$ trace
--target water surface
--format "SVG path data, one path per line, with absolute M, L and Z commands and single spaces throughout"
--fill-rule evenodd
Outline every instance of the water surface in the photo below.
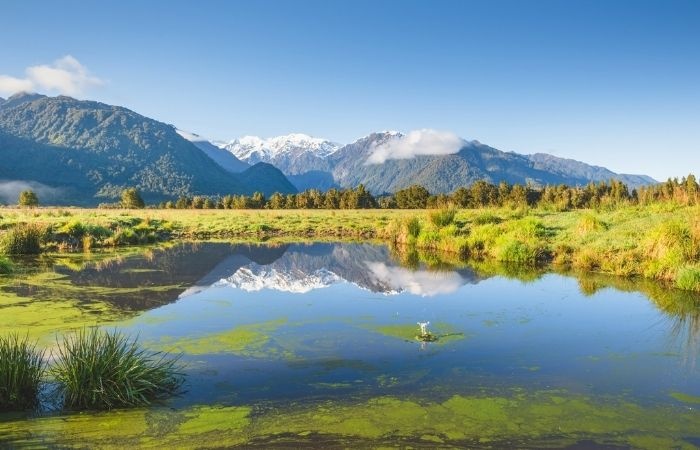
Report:
M 372 446 L 384 444 L 423 446 L 660 448 L 700 446 L 700 297 L 647 281 L 548 273 L 542 270 L 446 262 L 436 255 L 395 255 L 387 247 L 361 244 L 249 245 L 208 242 L 184 244 L 116 254 L 53 256 L 23 263 L 21 273 L 0 282 L 0 324 L 3 330 L 26 332 L 51 348 L 57 335 L 88 324 L 116 328 L 138 336 L 149 349 L 182 352 L 187 375 L 187 392 L 162 406 L 136 411 L 73 415 L 47 412 L 0 417 L 0 443 L 9 445 L 126 446 L 322 446 Z M 419 342 L 417 322 L 428 322 L 437 342 Z M 122 432 L 105 430 L 118 423 Z

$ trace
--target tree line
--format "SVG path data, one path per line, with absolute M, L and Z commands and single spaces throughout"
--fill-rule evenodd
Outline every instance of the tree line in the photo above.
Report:
M 661 183 L 630 190 L 626 184 L 615 180 L 591 183 L 584 186 L 548 185 L 540 188 L 530 185 L 510 184 L 506 182 L 495 184 L 480 180 L 469 186 L 461 187 L 449 194 L 432 194 L 423 186 L 413 185 L 392 194 L 373 196 L 361 183 L 357 188 L 320 190 L 310 189 L 294 194 L 275 193 L 268 197 L 259 192 L 249 195 L 201 196 L 182 196 L 173 201 L 166 201 L 152 207 L 164 209 L 407 209 L 513 207 L 537 207 L 561 211 L 586 208 L 604 208 L 634 204 L 644 205 L 661 202 L 673 202 L 684 205 L 700 205 L 700 187 L 695 176 L 691 174 L 681 179 L 674 178 Z M 120 202 L 104 207 L 142 208 L 146 206 L 139 192 L 135 187 L 122 190 Z M 32 207 L 39 205 L 39 199 L 33 191 L 23 191 L 18 200 L 19 206 Z
M 687 177 L 670 179 L 665 183 L 632 189 L 622 182 L 614 180 L 588 184 L 584 186 L 550 185 L 539 188 L 531 185 L 510 184 L 506 182 L 495 184 L 480 180 L 469 186 L 461 187 L 449 194 L 432 194 L 423 186 L 413 185 L 392 194 L 373 196 L 362 184 L 355 188 L 345 189 L 330 189 L 324 192 L 316 189 L 310 189 L 294 194 L 284 194 L 276 193 L 268 197 L 259 192 L 249 195 L 228 195 L 220 197 L 194 196 L 183 196 L 174 201 L 161 202 L 158 208 L 190 209 L 395 209 L 466 208 L 502 207 L 539 207 L 561 211 L 586 208 L 603 208 L 634 204 L 645 204 L 670 201 L 685 205 L 700 205 L 700 188 L 693 174 Z

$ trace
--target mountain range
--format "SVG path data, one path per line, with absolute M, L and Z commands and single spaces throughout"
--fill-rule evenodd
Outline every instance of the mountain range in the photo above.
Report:
M 388 159 L 380 164 L 370 164 L 368 160 L 377 148 L 404 139 L 403 134 L 393 131 L 385 131 L 371 134 L 347 145 L 340 145 L 330 141 L 297 134 L 267 139 L 249 136 L 234 140 L 222 146 L 244 162 L 268 162 L 279 168 L 299 190 L 311 188 L 327 189 L 331 187 L 349 188 L 362 184 L 375 194 L 394 192 L 414 184 L 421 184 L 433 193 L 453 191 L 461 186 L 469 185 L 478 180 L 485 180 L 496 184 L 502 181 L 521 184 L 530 183 L 537 186 L 553 184 L 583 185 L 592 181 L 596 182 L 617 179 L 633 187 L 655 183 L 655 179 L 642 175 L 617 174 L 605 168 L 541 153 L 526 155 L 502 151 L 476 141 L 464 141 L 462 146 L 455 154 L 421 155 L 405 159 Z
M 642 175 L 617 174 L 605 168 L 542 153 L 527 155 L 502 151 L 476 141 L 461 140 L 461 146 L 448 154 L 421 154 L 407 159 L 389 159 L 373 164 L 370 157 L 380 148 L 402 142 L 407 137 L 395 131 L 375 132 L 346 145 L 298 133 L 266 139 L 248 136 L 225 142 L 211 142 L 200 136 L 144 116 L 125 108 L 92 101 L 83 101 L 64 96 L 50 97 L 38 94 L 21 93 L 0 101 L 0 201 L 15 202 L 17 190 L 27 187 L 38 190 L 44 203 L 88 205 L 115 200 L 125 187 L 137 187 L 148 202 L 172 199 L 182 195 L 201 195 L 250 194 L 258 190 L 268 195 L 274 192 L 290 193 L 311 188 L 326 190 L 333 187 L 348 188 L 362 184 L 374 194 L 390 193 L 413 184 L 421 184 L 433 193 L 449 192 L 479 180 L 494 182 L 583 185 L 587 183 L 617 179 L 633 187 L 654 183 L 652 178 Z

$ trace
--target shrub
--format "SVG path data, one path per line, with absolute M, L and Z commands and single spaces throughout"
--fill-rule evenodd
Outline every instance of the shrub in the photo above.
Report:
M 0 410 L 22 410 L 34 408 L 38 403 L 39 385 L 45 371 L 44 353 L 37 350 L 36 345 L 29 342 L 27 337 L 21 338 L 16 333 L 8 336 L 0 336 Z
M 83 329 L 74 335 L 63 337 L 63 343 L 58 348 L 58 355 L 56 363 L 51 372 L 58 383 L 58 390 L 64 401 L 64 406 L 76 409 L 110 409 L 120 407 L 146 406 L 155 401 L 163 399 L 177 392 L 182 384 L 183 378 L 177 366 L 177 359 L 160 352 L 153 353 L 140 349 L 135 341 L 116 331 L 110 332 L 93 329 Z
M 429 213 L 429 218 L 430 222 L 438 228 L 445 227 L 453 223 L 456 213 L 456 209 L 441 209 Z
M 0 240 L 0 252 L 7 254 L 20 255 L 39 254 L 41 251 L 41 244 L 46 232 L 45 228 L 34 224 L 18 224 L 4 234 Z

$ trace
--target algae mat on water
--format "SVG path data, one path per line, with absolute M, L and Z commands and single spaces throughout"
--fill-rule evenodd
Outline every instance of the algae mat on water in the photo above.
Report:
M 106 448 L 141 447 L 186 448 L 283 445 L 292 446 L 379 446 L 383 445 L 511 447 L 524 446 L 565 446 L 583 441 L 645 449 L 668 448 L 694 448 L 700 437 L 700 413 L 692 408 L 667 405 L 646 407 L 618 398 L 591 398 L 559 391 L 534 392 L 513 391 L 507 396 L 471 396 L 455 395 L 441 402 L 391 397 L 377 397 L 355 402 L 327 401 L 284 407 L 272 405 L 250 406 L 195 406 L 179 411 L 159 409 L 49 417 L 0 423 L 0 445 Z
M 240 325 L 228 330 L 208 334 L 182 337 L 164 336 L 152 343 L 148 343 L 148 347 L 153 349 L 182 352 L 186 354 L 197 355 L 223 353 L 229 353 L 247 357 L 292 356 L 289 353 L 270 345 L 270 334 L 286 323 L 288 319 L 281 319 L 260 323 Z

